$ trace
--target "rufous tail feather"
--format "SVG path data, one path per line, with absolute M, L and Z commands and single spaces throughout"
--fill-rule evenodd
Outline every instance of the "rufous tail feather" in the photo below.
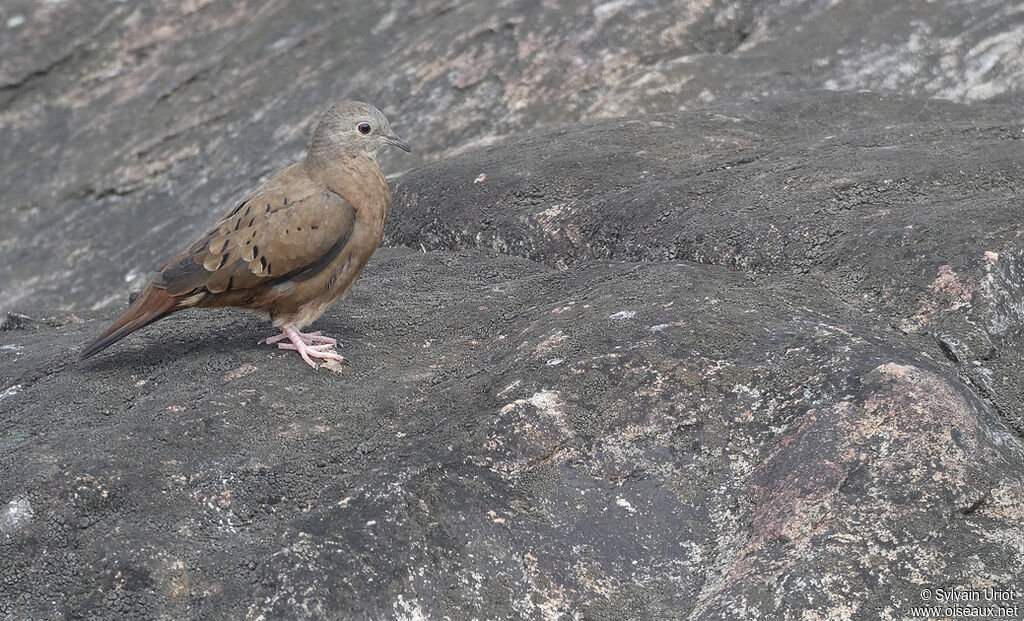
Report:
M 82 351 L 81 359 L 89 358 L 123 338 L 134 331 L 156 321 L 181 308 L 179 304 L 181 300 L 171 296 L 162 289 L 149 286 L 129 308 L 103 333 Z

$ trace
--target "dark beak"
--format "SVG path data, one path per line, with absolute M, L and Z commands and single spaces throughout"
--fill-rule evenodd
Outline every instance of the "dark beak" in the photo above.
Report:
M 404 140 L 396 135 L 386 135 L 381 138 L 383 141 L 395 146 L 407 152 L 411 153 L 412 149 L 410 145 Z

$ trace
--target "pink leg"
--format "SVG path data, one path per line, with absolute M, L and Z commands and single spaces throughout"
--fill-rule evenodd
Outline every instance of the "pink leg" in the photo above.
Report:
M 334 360 L 341 362 L 346 362 L 343 357 L 332 350 L 336 342 L 335 339 L 323 336 L 318 332 L 307 334 L 302 333 L 290 324 L 282 326 L 282 334 L 274 337 L 267 338 L 265 342 L 271 344 L 288 338 L 291 343 L 277 343 L 280 349 L 294 350 L 298 351 L 305 362 L 314 368 L 318 367 L 310 358 L 318 358 Z M 313 344 L 319 340 L 320 344 Z
M 320 342 L 332 345 L 342 346 L 336 339 L 322 335 L 322 331 L 317 331 L 309 333 L 303 333 L 296 331 L 299 336 L 309 344 L 312 342 Z M 268 344 L 272 344 L 290 337 L 287 333 L 283 332 L 281 334 L 268 338 L 264 341 Z

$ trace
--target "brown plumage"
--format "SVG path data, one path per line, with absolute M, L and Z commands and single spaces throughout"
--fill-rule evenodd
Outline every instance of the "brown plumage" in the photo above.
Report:
M 344 359 L 332 350 L 336 342 L 319 334 L 298 332 L 320 316 L 331 303 L 345 296 L 380 242 L 392 196 L 376 158 L 377 149 L 387 143 L 409 151 L 408 144 L 391 132 L 388 121 L 375 107 L 359 102 L 342 102 L 331 107 L 319 121 L 304 160 L 280 171 L 237 205 L 187 249 L 163 266 L 144 292 L 117 321 L 83 351 L 82 358 L 92 356 L 133 331 L 177 311 L 193 307 L 241 307 L 266 313 L 283 334 L 266 340 L 270 343 L 289 339 L 278 347 L 297 350 L 306 362 L 316 367 L 310 358 Z

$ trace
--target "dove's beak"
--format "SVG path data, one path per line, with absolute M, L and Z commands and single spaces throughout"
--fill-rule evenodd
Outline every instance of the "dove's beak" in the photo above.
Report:
M 411 152 L 412 150 L 411 146 L 404 140 L 396 135 L 384 135 L 381 139 L 385 142 L 395 146 L 407 152 Z

